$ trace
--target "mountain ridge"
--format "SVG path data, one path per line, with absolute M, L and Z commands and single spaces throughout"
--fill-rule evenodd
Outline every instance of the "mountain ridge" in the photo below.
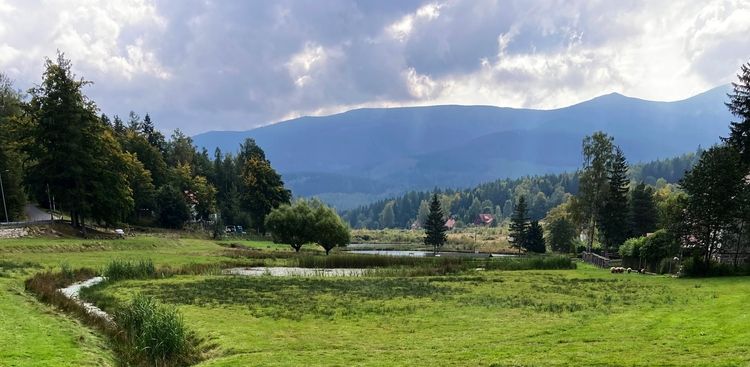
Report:
M 580 144 L 583 137 L 600 130 L 612 135 L 631 161 L 645 161 L 678 155 L 693 150 L 698 146 L 709 146 L 719 141 L 719 136 L 726 135 L 731 116 L 723 104 L 730 86 L 724 85 L 680 101 L 650 101 L 612 93 L 558 109 L 542 110 L 489 106 L 446 105 L 386 108 L 363 108 L 326 116 L 306 116 L 244 131 L 222 131 L 202 133 L 194 137 L 195 145 L 212 150 L 217 146 L 224 152 L 234 152 L 245 138 L 252 137 L 266 152 L 273 165 L 288 181 L 289 186 L 297 196 L 318 196 L 336 205 L 347 207 L 362 204 L 369 200 L 410 190 L 437 187 L 465 187 L 492 179 L 569 171 L 581 165 Z M 358 202 L 347 202 L 346 196 L 356 196 Z M 366 188 L 359 192 L 352 191 L 358 184 Z

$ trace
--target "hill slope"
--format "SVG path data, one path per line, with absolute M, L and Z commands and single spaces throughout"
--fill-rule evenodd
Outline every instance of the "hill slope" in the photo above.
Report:
M 317 195 L 343 209 L 412 189 L 467 186 L 498 178 L 570 171 L 580 166 L 580 139 L 600 129 L 614 136 L 631 162 L 644 161 L 681 154 L 700 146 L 710 146 L 726 133 L 731 118 L 724 105 L 729 86 L 722 86 L 685 100 L 673 102 L 656 102 L 610 94 L 571 106 L 553 110 L 516 109 L 485 106 L 440 106 L 355 110 L 325 117 L 304 117 L 242 132 L 216 131 L 194 136 L 195 145 L 212 150 L 219 146 L 224 152 L 234 151 L 246 137 L 253 137 L 266 152 L 273 165 L 279 170 L 294 193 L 301 196 Z

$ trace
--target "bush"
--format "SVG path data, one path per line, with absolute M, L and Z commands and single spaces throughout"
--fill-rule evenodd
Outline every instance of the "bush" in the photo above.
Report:
M 619 254 L 624 258 L 641 258 L 641 249 L 644 245 L 648 237 L 641 237 L 631 238 L 627 240 L 620 246 L 619 250 Z
M 104 271 L 104 276 L 109 280 L 137 279 L 152 278 L 156 276 L 156 270 L 153 262 L 150 260 L 142 260 L 135 262 L 120 260 L 113 260 L 108 263 Z
M 683 262 L 682 275 L 693 277 L 716 276 L 725 276 L 750 275 L 750 264 L 745 264 L 742 266 L 736 268 L 732 265 L 719 263 L 712 261 L 708 264 L 699 257 L 689 257 Z
M 121 328 L 124 338 L 126 349 L 132 353 L 130 360 L 139 361 L 143 364 L 158 366 L 179 366 L 188 365 L 195 361 L 198 354 L 189 334 L 180 315 L 175 308 L 157 304 L 152 298 L 137 295 L 128 306 L 114 314 L 114 319 L 117 325 Z

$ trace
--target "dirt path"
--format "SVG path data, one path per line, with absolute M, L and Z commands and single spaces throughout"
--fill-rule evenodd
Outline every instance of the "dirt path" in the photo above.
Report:
M 50 214 L 46 211 L 33 204 L 26 204 L 24 208 L 24 213 L 27 218 L 27 221 L 33 222 L 38 221 L 46 221 L 51 220 Z

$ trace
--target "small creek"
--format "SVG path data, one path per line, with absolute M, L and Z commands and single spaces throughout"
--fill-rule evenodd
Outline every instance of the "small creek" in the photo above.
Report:
M 104 319 L 112 323 L 112 317 L 104 311 L 92 304 L 81 300 L 79 296 L 81 289 L 91 287 L 104 281 L 105 277 L 98 276 L 84 281 L 75 283 L 67 287 L 59 289 L 59 290 L 63 295 L 79 304 L 90 314 Z

